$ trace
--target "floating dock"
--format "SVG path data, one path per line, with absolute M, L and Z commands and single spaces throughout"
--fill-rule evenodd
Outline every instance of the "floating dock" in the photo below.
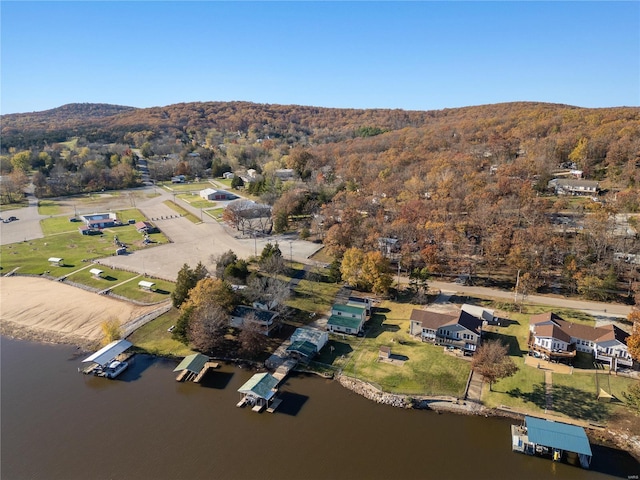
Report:
M 210 361 L 209 357 L 198 353 L 191 355 L 184 358 L 174 370 L 174 372 L 179 372 L 175 380 L 181 382 L 188 381 L 192 381 L 196 383 L 199 383 L 208 371 L 219 367 L 218 363 Z

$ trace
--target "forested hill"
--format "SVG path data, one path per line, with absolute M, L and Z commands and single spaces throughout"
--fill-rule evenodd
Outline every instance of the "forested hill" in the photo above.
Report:
M 72 137 L 82 137 L 91 142 L 122 142 L 127 134 L 139 132 L 156 137 L 169 135 L 175 138 L 191 137 L 196 134 L 204 135 L 209 130 L 214 129 L 224 135 L 230 132 L 250 133 L 257 138 L 278 138 L 290 144 L 333 143 L 356 137 L 368 137 L 387 131 L 401 130 L 408 127 L 459 130 L 459 134 L 473 124 L 474 135 L 479 138 L 498 133 L 503 136 L 526 135 L 544 136 L 570 128 L 593 128 L 602 123 L 640 121 L 640 108 L 585 109 L 563 105 L 525 102 L 499 104 L 430 111 L 411 111 L 387 109 L 343 109 L 290 105 L 257 104 L 246 102 L 198 102 L 143 109 L 103 104 L 71 104 L 47 111 L 0 116 L 2 128 L 2 147 L 4 151 L 11 147 L 18 149 L 31 148 L 64 141 Z

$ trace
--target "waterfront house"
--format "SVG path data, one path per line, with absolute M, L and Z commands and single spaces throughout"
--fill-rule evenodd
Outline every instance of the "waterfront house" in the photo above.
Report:
M 309 327 L 298 327 L 291 336 L 290 339 L 292 343 L 297 341 L 309 343 L 313 345 L 315 352 L 314 354 L 319 352 L 325 346 L 328 341 L 328 332 Z
M 554 313 L 548 312 L 530 317 L 529 336 L 528 344 L 530 351 L 546 359 L 555 360 L 570 360 L 579 352 L 589 353 L 597 360 L 608 364 L 612 370 L 617 370 L 619 366 L 630 367 L 634 364 L 628 351 L 626 343 L 629 334 L 612 324 L 599 327 L 595 327 L 566 321 Z
M 474 353 L 481 342 L 483 321 L 464 311 L 460 311 L 457 319 L 439 327 L 436 333 L 436 343 L 442 345 L 452 346 L 460 349 L 466 353 Z
M 458 318 L 454 313 L 443 313 L 417 309 L 413 309 L 410 318 L 410 334 L 419 337 L 424 341 L 435 343 L 437 330 L 441 326 L 453 322 Z
M 277 312 L 242 305 L 235 307 L 231 315 L 230 325 L 237 328 L 246 328 L 247 326 L 251 326 L 264 335 L 269 336 L 270 332 L 279 325 L 275 320 L 278 316 Z
M 370 298 L 364 297 L 350 296 L 347 301 L 347 305 L 360 307 L 365 309 L 365 317 L 368 318 L 372 315 L 373 300 Z
M 327 328 L 329 332 L 336 333 L 344 333 L 357 335 L 361 332 L 366 318 L 366 309 L 358 306 L 341 304 L 333 304 L 331 311 L 331 315 L 327 323 Z
M 410 318 L 410 333 L 421 338 L 422 341 L 459 348 L 464 352 L 473 353 L 481 343 L 483 320 L 461 310 L 458 314 L 436 312 L 414 309 Z

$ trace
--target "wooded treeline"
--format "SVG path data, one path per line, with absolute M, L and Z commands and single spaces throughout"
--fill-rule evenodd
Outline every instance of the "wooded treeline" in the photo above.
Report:
M 30 173 L 41 194 L 58 195 L 100 188 L 120 188 L 138 183 L 134 150 L 148 159 L 152 180 L 167 180 L 173 175 L 199 176 L 256 170 L 261 179 L 244 186 L 272 208 L 275 231 L 299 230 L 304 236 L 321 241 L 339 258 L 350 248 L 382 252 L 404 271 L 427 268 L 429 272 L 515 279 L 519 272 L 521 294 L 547 288 L 581 293 L 592 298 L 611 298 L 627 284 L 630 292 L 638 280 L 640 254 L 637 233 L 640 204 L 640 108 L 585 109 L 563 105 L 519 102 L 424 112 L 376 109 L 366 110 L 253 104 L 245 102 L 207 102 L 142 109 L 101 105 L 70 105 L 46 112 L 2 116 L 2 174 Z M 600 195 L 582 198 L 555 195 L 547 187 L 550 179 L 573 175 L 599 182 Z M 284 180 L 275 175 L 282 168 L 293 169 L 296 178 Z M 79 139 L 69 148 L 70 138 Z

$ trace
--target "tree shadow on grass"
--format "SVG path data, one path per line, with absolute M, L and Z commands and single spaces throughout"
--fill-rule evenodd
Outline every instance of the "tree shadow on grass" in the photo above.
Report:
M 350 355 L 353 351 L 352 347 L 347 343 L 340 342 L 336 340 L 330 339 L 327 343 L 323 348 L 320 353 L 318 357 L 314 358 L 314 362 L 315 361 L 329 365 L 333 365 L 337 358 Z
M 591 422 L 604 422 L 609 418 L 610 414 L 609 410 L 606 404 L 599 402 L 594 394 L 571 387 L 559 385 L 553 385 L 551 391 L 552 400 L 551 405 L 551 409 L 556 412 L 575 418 Z M 520 398 L 532 403 L 542 409 L 546 409 L 546 392 L 544 383 L 534 384 L 532 392 L 523 392 L 518 388 L 513 389 L 506 392 L 509 396 Z
M 491 332 L 487 332 L 483 335 L 485 340 L 499 340 L 502 344 L 507 346 L 509 356 L 521 356 L 525 353 L 521 349 L 517 337 L 510 335 L 506 335 L 498 333 Z

